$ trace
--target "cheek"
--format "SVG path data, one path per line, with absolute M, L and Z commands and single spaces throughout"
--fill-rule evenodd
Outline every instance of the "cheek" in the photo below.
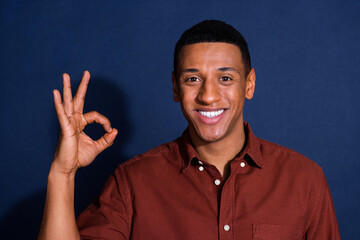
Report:
M 225 91 L 223 96 L 227 99 L 230 104 L 235 105 L 242 105 L 245 99 L 245 92 L 243 88 L 237 87 L 235 87 L 231 89 L 227 89 L 227 91 Z
M 188 94 L 182 94 L 184 93 L 180 94 L 180 103 L 182 111 L 186 118 L 188 118 L 185 116 L 189 115 L 190 111 L 192 107 L 192 103 L 191 98 Z
M 182 106 L 186 108 L 187 108 L 191 107 L 189 106 L 195 103 L 195 98 L 196 100 L 197 93 L 195 89 L 190 89 L 186 88 L 188 89 L 181 89 L 180 96 L 180 101 Z

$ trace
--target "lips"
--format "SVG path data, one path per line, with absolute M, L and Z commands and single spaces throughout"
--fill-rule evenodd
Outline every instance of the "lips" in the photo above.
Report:
M 197 114 L 199 120 L 203 123 L 209 125 L 218 124 L 216 123 L 220 122 L 224 115 L 226 111 L 225 110 L 227 109 L 216 109 L 212 110 L 208 109 L 199 109 L 197 110 L 196 111 L 196 116 Z

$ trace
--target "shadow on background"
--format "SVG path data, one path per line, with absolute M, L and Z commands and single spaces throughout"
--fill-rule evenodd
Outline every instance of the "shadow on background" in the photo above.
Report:
M 75 188 L 75 210 L 76 216 L 85 209 L 88 204 L 99 194 L 105 182 L 116 166 L 129 158 L 122 154 L 124 147 L 128 141 L 132 134 L 132 127 L 128 118 L 128 102 L 123 92 L 118 87 L 108 80 L 101 78 L 92 78 L 87 92 L 84 112 L 95 110 L 101 113 L 110 119 L 112 126 L 118 129 L 119 133 L 112 147 L 101 153 L 90 166 L 78 170 L 76 177 Z M 1 239 L 7 240 L 14 239 L 36 239 L 41 222 L 46 194 L 46 188 L 23 199 L 14 205 L 0 222 L 0 233 Z M 101 137 L 105 133 L 101 125 L 93 124 L 86 127 L 85 132 L 94 139 Z M 53 137 L 53 146 L 56 146 L 57 138 L 60 128 L 55 114 L 53 114 L 53 126 L 50 131 Z M 75 93 L 76 86 L 73 83 L 73 93 Z

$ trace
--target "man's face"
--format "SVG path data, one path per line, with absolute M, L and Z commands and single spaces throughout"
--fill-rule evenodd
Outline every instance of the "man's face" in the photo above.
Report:
M 173 82 L 174 100 L 180 102 L 183 113 L 188 122 L 189 126 L 190 135 L 195 144 L 201 144 L 219 141 L 228 137 L 238 137 L 243 131 L 243 107 L 245 98 L 251 99 L 253 95 L 255 87 L 255 73 L 253 68 L 246 78 L 240 50 L 235 44 L 221 43 L 215 43 L 199 43 L 187 45 L 182 48 L 179 59 L 177 75 L 173 74 Z

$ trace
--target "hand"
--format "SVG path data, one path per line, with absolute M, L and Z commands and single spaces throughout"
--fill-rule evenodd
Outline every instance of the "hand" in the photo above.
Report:
M 110 146 L 111 146 L 118 132 L 116 129 L 112 129 L 109 119 L 99 113 L 94 111 L 83 114 L 83 111 L 85 96 L 90 77 L 90 73 L 85 70 L 80 84 L 74 98 L 72 96 L 70 78 L 68 74 L 63 74 L 63 102 L 60 93 L 57 89 L 53 91 L 55 106 L 61 129 L 58 145 L 51 168 L 55 173 L 74 174 L 78 168 L 87 166 L 94 160 L 97 155 Z M 95 122 L 102 125 L 106 132 L 101 138 L 95 141 L 85 134 L 83 131 L 86 125 L 92 123 Z

